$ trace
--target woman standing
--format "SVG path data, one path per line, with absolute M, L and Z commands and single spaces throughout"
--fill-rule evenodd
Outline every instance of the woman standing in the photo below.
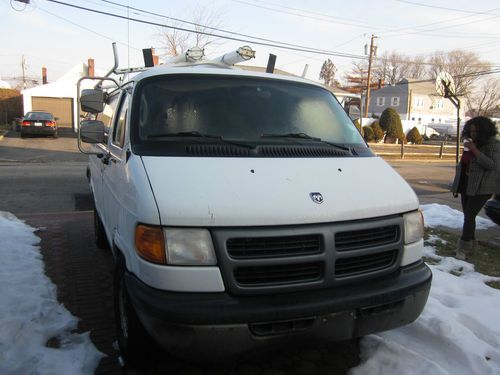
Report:
M 500 143 L 496 138 L 497 131 L 494 123 L 487 117 L 478 116 L 466 122 L 462 135 L 465 139 L 464 146 L 464 152 L 458 165 L 452 189 L 455 196 L 460 192 L 464 220 L 462 234 L 457 244 L 456 259 L 465 260 L 468 255 L 473 253 L 477 247 L 477 242 L 475 238 L 475 219 L 481 209 L 492 194 L 500 193 Z

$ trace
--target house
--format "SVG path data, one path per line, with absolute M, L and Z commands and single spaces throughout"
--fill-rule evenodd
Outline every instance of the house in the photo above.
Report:
M 22 91 L 23 99 L 24 113 L 34 110 L 44 110 L 52 113 L 58 120 L 59 127 L 72 127 L 76 132 L 78 123 L 77 114 L 77 81 L 82 77 L 87 75 L 94 76 L 94 59 L 89 59 L 87 64 L 83 63 L 79 63 L 57 80 L 51 83 L 47 83 L 46 74 L 46 70 L 42 68 L 43 80 L 44 84 L 31 88 Z M 85 89 L 89 85 L 91 85 L 90 80 L 85 83 Z
M 457 109 L 450 100 L 438 95 L 436 91 L 434 82 L 411 81 L 404 79 L 395 85 L 387 86 L 371 92 L 369 107 L 368 113 L 380 116 L 384 109 L 391 107 L 395 109 L 399 114 L 402 120 L 412 121 L 417 125 L 431 126 L 434 125 L 445 125 L 453 126 L 457 120 Z M 460 112 L 460 117 L 464 118 L 465 114 L 464 105 L 463 105 Z

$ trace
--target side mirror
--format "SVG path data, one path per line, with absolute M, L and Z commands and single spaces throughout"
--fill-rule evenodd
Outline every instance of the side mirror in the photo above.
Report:
M 87 120 L 80 123 L 80 133 L 79 133 L 81 141 L 87 143 L 96 144 L 101 143 L 105 143 L 105 129 L 103 121 L 93 120 Z
M 80 100 L 81 111 L 88 112 L 94 114 L 102 112 L 104 107 L 104 92 L 100 89 L 85 89 L 81 91 Z

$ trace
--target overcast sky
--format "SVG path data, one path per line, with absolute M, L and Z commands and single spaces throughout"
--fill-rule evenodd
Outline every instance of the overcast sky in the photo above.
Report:
M 303 0 L 174 0 L 166 1 L 154 0 L 128 1 L 112 0 L 118 3 L 171 17 L 190 20 L 195 9 L 202 7 L 218 14 L 221 29 L 236 33 L 319 49 L 362 56 L 372 33 L 376 35 L 379 52 L 396 50 L 407 55 L 427 55 L 436 51 L 447 51 L 459 48 L 475 53 L 500 68 L 500 3 L 496 0 L 444 0 L 440 1 L 418 0 L 339 1 Z M 160 28 L 119 19 L 43 0 L 34 0 L 23 10 L 23 4 L 13 0 L 0 0 L 0 32 L 2 36 L 0 47 L 0 77 L 6 79 L 21 75 L 21 57 L 26 56 L 29 76 L 40 78 L 42 65 L 47 67 L 49 81 L 55 80 L 79 62 L 92 57 L 96 60 L 96 69 L 108 70 L 112 64 L 111 41 L 117 41 L 120 54 L 120 67 L 143 65 L 141 48 L 161 47 Z M 277 55 L 276 67 L 301 75 L 305 65 L 309 63 L 308 78 L 317 80 L 322 61 L 330 57 L 341 73 L 350 69 L 353 59 L 292 51 L 249 43 L 221 40 L 215 45 L 206 49 L 207 57 L 215 57 L 243 45 L 248 44 L 257 51 L 257 59 L 250 64 L 265 66 L 270 52 Z M 64 3 L 127 16 L 127 9 L 99 0 L 59 0 Z M 130 8 L 130 17 L 170 25 L 171 21 L 167 19 L 138 13 Z M 193 26 L 184 24 L 187 29 Z M 237 38 L 247 39 L 233 34 Z

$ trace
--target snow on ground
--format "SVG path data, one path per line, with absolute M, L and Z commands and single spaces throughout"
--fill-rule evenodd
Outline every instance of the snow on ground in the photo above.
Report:
M 439 263 L 430 267 L 433 273 L 433 280 L 428 302 L 422 314 L 414 323 L 398 329 L 365 337 L 361 342 L 361 364 L 350 371 L 350 375 L 373 375 L 404 374 L 421 375 L 434 374 L 439 375 L 500 374 L 500 291 L 487 286 L 485 281 L 500 281 L 500 278 L 490 277 L 475 272 L 472 264 L 449 257 L 438 256 L 434 247 L 426 246 L 423 253 Z M 432 204 L 422 206 L 427 226 L 444 225 L 455 228 L 462 227 L 463 214 L 446 206 Z M 490 226 L 487 219 L 479 219 L 478 227 L 486 228 Z M 428 242 L 440 241 L 438 237 L 432 236 Z
M 19 374 L 89 374 L 93 373 L 103 355 L 95 348 L 90 339 L 88 333 L 82 334 L 71 333 L 77 326 L 78 319 L 57 302 L 56 288 L 44 273 L 44 267 L 38 246 L 40 239 L 34 234 L 35 230 L 22 222 L 10 213 L 0 212 L 0 371 L 2 375 Z M 59 342 L 58 348 L 49 347 L 45 345 L 50 338 L 52 342 Z
M 425 226 L 431 228 L 439 226 L 443 226 L 451 228 L 462 228 L 463 222 L 463 213 L 448 206 L 437 204 L 427 204 L 420 207 L 423 213 L 425 222 Z M 477 216 L 476 219 L 476 230 L 481 230 L 496 226 L 496 224 L 490 220 Z

